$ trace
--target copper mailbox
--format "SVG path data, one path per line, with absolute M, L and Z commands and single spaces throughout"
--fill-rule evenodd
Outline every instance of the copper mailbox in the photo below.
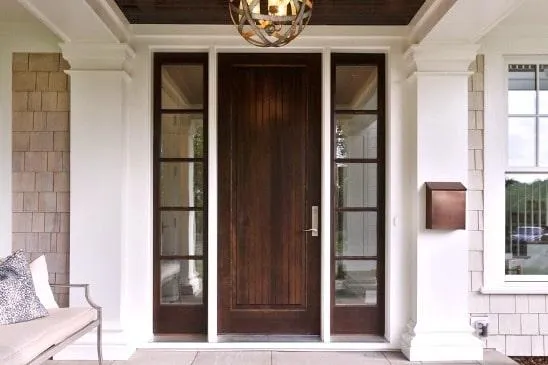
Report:
M 466 188 L 459 182 L 426 182 L 426 229 L 433 229 L 452 230 L 459 229 L 465 229 L 466 211 Z

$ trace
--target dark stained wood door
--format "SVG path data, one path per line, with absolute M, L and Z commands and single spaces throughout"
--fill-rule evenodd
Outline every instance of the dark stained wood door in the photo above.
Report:
M 312 226 L 312 206 L 320 206 L 321 108 L 321 54 L 219 54 L 219 113 L 218 117 L 219 159 L 219 333 L 271 334 L 320 334 L 320 237 L 304 231 Z

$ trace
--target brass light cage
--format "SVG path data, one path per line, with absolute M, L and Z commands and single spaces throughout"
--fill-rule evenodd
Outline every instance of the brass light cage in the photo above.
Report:
M 259 47 L 280 47 L 287 44 L 298 36 L 308 23 L 311 17 L 312 9 L 312 0 L 229 0 L 229 6 L 231 18 L 241 36 L 248 42 Z

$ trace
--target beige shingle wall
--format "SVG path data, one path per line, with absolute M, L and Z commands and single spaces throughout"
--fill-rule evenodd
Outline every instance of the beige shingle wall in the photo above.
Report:
M 469 180 L 468 205 L 469 261 L 470 287 L 469 300 L 469 309 L 472 316 L 489 316 L 489 335 L 485 342 L 486 347 L 493 348 L 512 356 L 546 356 L 548 352 L 548 320 L 546 295 L 484 295 L 479 292 L 480 288 L 483 283 L 483 264 L 484 256 L 483 246 L 483 143 L 484 121 L 484 56 L 478 56 L 477 60 L 471 65 L 471 69 L 474 73 L 469 80 Z M 505 242 L 501 242 L 502 250 Z
M 58 53 L 14 53 L 12 67 L 12 124 L 13 138 L 12 142 L 13 156 L 12 170 L 13 210 L 13 250 L 22 249 L 29 253 L 31 260 L 44 253 L 48 264 L 50 282 L 59 284 L 68 283 L 69 273 L 69 157 L 69 86 L 68 77 L 63 71 L 69 67 Z M 68 305 L 68 298 L 65 290 L 57 290 L 56 294 L 59 305 Z

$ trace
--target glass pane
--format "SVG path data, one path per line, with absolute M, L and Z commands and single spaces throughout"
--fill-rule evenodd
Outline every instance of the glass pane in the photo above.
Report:
M 535 147 L 536 143 L 535 138 L 535 118 L 509 118 L 508 125 L 508 166 L 535 166 Z
M 161 149 L 160 156 L 166 158 L 197 158 L 203 156 L 203 145 L 204 141 L 203 128 L 203 118 L 202 114 L 163 114 L 161 120 Z
M 203 95 L 204 91 L 203 86 L 203 65 L 164 65 L 161 70 L 162 76 L 162 84 L 161 107 L 164 109 L 203 109 Z
M 175 255 L 188 256 L 195 255 L 199 256 L 203 254 L 203 212 L 197 211 L 165 211 L 161 213 L 161 255 Z
M 160 270 L 160 297 L 161 304 L 178 304 L 195 305 L 203 303 L 203 260 L 162 260 Z
M 506 174 L 506 274 L 517 275 L 548 275 L 548 217 L 548 174 Z
M 335 256 L 377 256 L 377 212 L 338 212 L 337 215 L 336 229 Z
M 163 207 L 203 207 L 203 194 L 204 190 L 203 171 L 203 164 L 199 162 L 162 162 L 160 168 L 160 205 Z
M 546 143 L 548 140 L 548 118 L 539 118 L 539 142 L 540 140 L 539 147 L 539 156 L 538 166 L 548 167 L 548 143 Z
M 336 207 L 377 207 L 377 164 L 373 163 L 337 163 L 335 171 L 336 187 Z
M 377 115 L 351 115 L 337 114 L 336 119 L 336 158 L 366 158 L 375 159 L 377 156 Z
M 539 95 L 539 114 L 544 115 L 548 115 L 548 65 L 539 65 L 539 75 L 540 81 L 539 90 L 540 88 Z
M 508 86 L 508 110 L 509 114 L 536 114 L 536 65 L 509 65 Z
M 377 305 L 377 262 L 372 260 L 340 260 L 335 262 L 335 301 L 336 305 L 369 306 Z
M 368 65 L 359 65 L 355 66 L 337 66 L 336 69 L 335 108 L 341 110 L 375 110 L 378 108 L 377 97 L 377 67 Z

